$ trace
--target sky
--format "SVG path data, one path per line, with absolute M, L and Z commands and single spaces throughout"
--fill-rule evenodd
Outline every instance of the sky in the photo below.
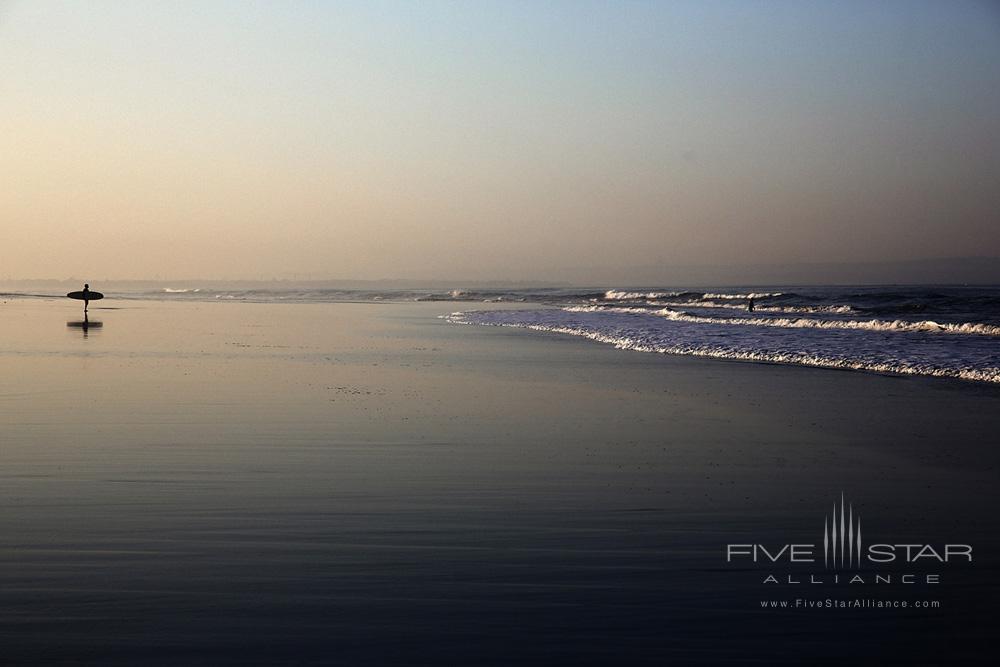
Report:
M 585 280 L 589 272 L 696 264 L 866 262 L 1000 254 L 1000 2 L 846 1 L 506 2 L 17 2 L 0 2 L 0 278 L 275 278 L 545 280 Z

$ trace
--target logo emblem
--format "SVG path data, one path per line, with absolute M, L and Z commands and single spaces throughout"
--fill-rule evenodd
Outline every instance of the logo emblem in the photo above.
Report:
M 852 503 L 845 506 L 845 501 L 842 493 L 839 509 L 835 501 L 831 514 L 824 518 L 823 544 L 824 558 L 824 565 L 829 569 L 857 568 L 861 565 L 862 547 L 860 516 L 854 515 Z

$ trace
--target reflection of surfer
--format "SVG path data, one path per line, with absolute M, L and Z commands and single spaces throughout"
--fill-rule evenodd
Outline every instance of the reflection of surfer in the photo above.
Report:
M 99 321 L 90 322 L 89 317 L 87 312 L 85 311 L 83 321 L 70 321 L 66 323 L 67 327 L 78 328 L 82 330 L 85 339 L 88 335 L 88 330 L 91 329 L 99 330 L 103 325 L 103 323 Z
M 747 307 L 748 312 L 754 312 L 754 300 L 753 296 L 750 296 L 748 300 Z

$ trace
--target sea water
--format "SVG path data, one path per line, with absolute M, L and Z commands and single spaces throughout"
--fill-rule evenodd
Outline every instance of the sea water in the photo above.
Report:
M 912 286 L 855 287 L 846 286 L 754 287 L 683 289 L 665 287 L 605 288 L 343 289 L 313 285 L 293 288 L 218 289 L 209 284 L 199 287 L 161 287 L 108 292 L 108 298 L 176 301 L 325 303 L 330 302 L 452 302 L 470 304 L 446 317 L 452 323 L 514 327 L 583 337 L 629 350 L 902 374 L 947 377 L 983 382 L 1000 383 L 1000 287 Z M 524 304 L 524 308 L 511 309 L 509 304 Z

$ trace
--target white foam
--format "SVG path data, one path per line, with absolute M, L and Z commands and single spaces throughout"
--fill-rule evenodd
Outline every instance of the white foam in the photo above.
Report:
M 619 301 L 638 300 L 655 299 L 672 298 L 680 295 L 682 292 L 633 292 L 618 290 L 608 290 L 605 294 L 603 298 L 610 301 Z
M 783 296 L 782 292 L 770 293 L 763 292 L 761 293 L 752 292 L 748 293 L 739 293 L 735 294 L 719 293 L 705 293 L 702 298 L 707 299 L 743 300 L 746 300 L 752 298 L 756 299 Z
M 795 313 L 810 314 L 819 313 L 846 314 L 855 312 L 851 306 L 845 305 L 810 306 L 767 306 L 755 305 L 755 312 Z M 734 303 L 721 303 L 713 301 L 691 301 L 685 302 L 656 300 L 647 302 L 651 305 L 686 308 L 713 308 L 746 311 L 746 305 Z
M 562 309 L 569 312 L 609 312 L 639 315 L 654 315 L 668 318 L 672 320 L 696 323 L 791 328 L 808 328 L 831 329 L 864 330 L 907 333 L 918 332 L 961 334 L 991 336 L 1000 336 L 1000 327 L 982 323 L 938 323 L 933 321 L 875 320 L 853 320 L 841 319 L 821 320 L 810 318 L 724 318 L 699 316 L 667 308 L 656 310 L 637 308 L 592 305 L 594 306 L 572 306 Z

